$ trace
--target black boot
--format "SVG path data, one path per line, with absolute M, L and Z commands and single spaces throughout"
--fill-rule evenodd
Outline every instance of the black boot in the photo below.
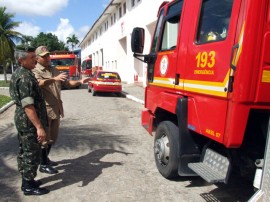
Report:
M 48 158 L 52 145 L 50 144 L 48 144 L 47 151 L 47 157 L 48 165 L 55 166 L 59 165 L 58 164 L 57 162 L 53 161 L 50 160 L 49 157 Z
M 58 170 L 57 170 L 49 165 L 48 163 L 47 150 L 46 148 L 42 148 L 41 163 L 39 170 L 41 172 L 50 174 L 54 174 L 58 173 Z
M 24 195 L 43 195 L 49 193 L 49 190 L 48 189 L 36 187 L 35 181 L 33 180 L 28 181 L 28 180 L 23 179 L 22 182 L 22 187 L 24 187 L 24 191 L 23 189 Z
M 37 180 L 33 180 L 33 184 L 34 188 L 40 188 L 38 187 L 43 184 L 42 183 L 40 180 L 35 181 Z M 22 183 L 21 190 L 24 191 L 25 187 L 24 188 L 24 183 Z

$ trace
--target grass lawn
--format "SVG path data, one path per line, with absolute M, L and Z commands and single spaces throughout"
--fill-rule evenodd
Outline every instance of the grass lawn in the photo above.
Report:
M 7 103 L 11 101 L 11 98 L 7 96 L 3 95 L 0 95 L 0 108 L 7 104 Z M 9 87 L 9 80 L 6 84 L 5 81 L 0 80 L 0 87 Z
M 9 87 L 9 81 L 7 81 L 7 84 L 4 80 L 0 80 L 0 87 Z
M 10 97 L 4 95 L 0 95 L 0 108 L 1 108 L 5 105 L 12 100 Z

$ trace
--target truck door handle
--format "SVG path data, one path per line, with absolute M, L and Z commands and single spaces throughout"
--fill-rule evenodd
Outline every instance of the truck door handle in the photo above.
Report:
M 237 44 L 232 47 L 230 62 L 230 66 L 235 72 L 236 68 L 236 65 L 233 63 L 236 61 L 232 59 L 236 58 L 233 56 L 237 56 L 233 53 L 237 53 L 234 51 L 239 48 L 239 44 Z
M 174 81 L 175 85 L 179 85 L 179 82 L 180 74 L 176 74 L 175 79 L 175 83 Z

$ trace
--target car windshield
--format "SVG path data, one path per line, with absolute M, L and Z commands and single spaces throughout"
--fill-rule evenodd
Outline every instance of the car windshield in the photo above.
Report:
M 97 77 L 97 78 L 102 79 L 120 79 L 120 75 L 119 77 L 118 73 L 108 72 L 100 72 Z
M 69 66 L 74 65 L 75 59 L 73 58 L 67 58 L 63 59 L 51 59 L 51 62 L 52 66 Z

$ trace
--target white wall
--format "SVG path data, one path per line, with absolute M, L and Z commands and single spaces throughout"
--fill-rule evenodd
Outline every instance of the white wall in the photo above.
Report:
M 151 38 L 154 32 L 158 9 L 163 0 L 139 0 L 141 1 L 135 0 L 135 6 L 131 7 L 131 0 L 111 0 L 111 6 L 108 6 L 103 13 L 116 13 L 116 22 L 111 26 L 111 15 L 101 15 L 84 39 L 80 44 L 82 60 L 90 55 L 92 55 L 94 66 L 103 66 L 104 69 L 116 71 L 120 74 L 122 81 L 129 83 L 134 83 L 134 75 L 138 74 L 138 80 L 145 83 L 147 64 L 141 62 L 133 57 L 133 53 L 131 51 L 131 34 L 134 27 L 141 27 L 145 29 L 145 39 L 144 54 L 149 53 L 151 41 Z M 123 13 L 123 3 L 126 2 L 126 13 L 119 20 L 119 14 L 118 7 L 112 4 L 116 3 L 120 3 Z M 89 43 L 87 39 L 96 36 L 96 29 L 98 32 L 98 36 L 93 42 Z M 108 28 L 105 32 L 105 23 L 108 19 Z M 103 32 L 100 36 L 100 29 L 102 25 Z M 103 59 L 103 65 L 102 62 L 102 57 Z

